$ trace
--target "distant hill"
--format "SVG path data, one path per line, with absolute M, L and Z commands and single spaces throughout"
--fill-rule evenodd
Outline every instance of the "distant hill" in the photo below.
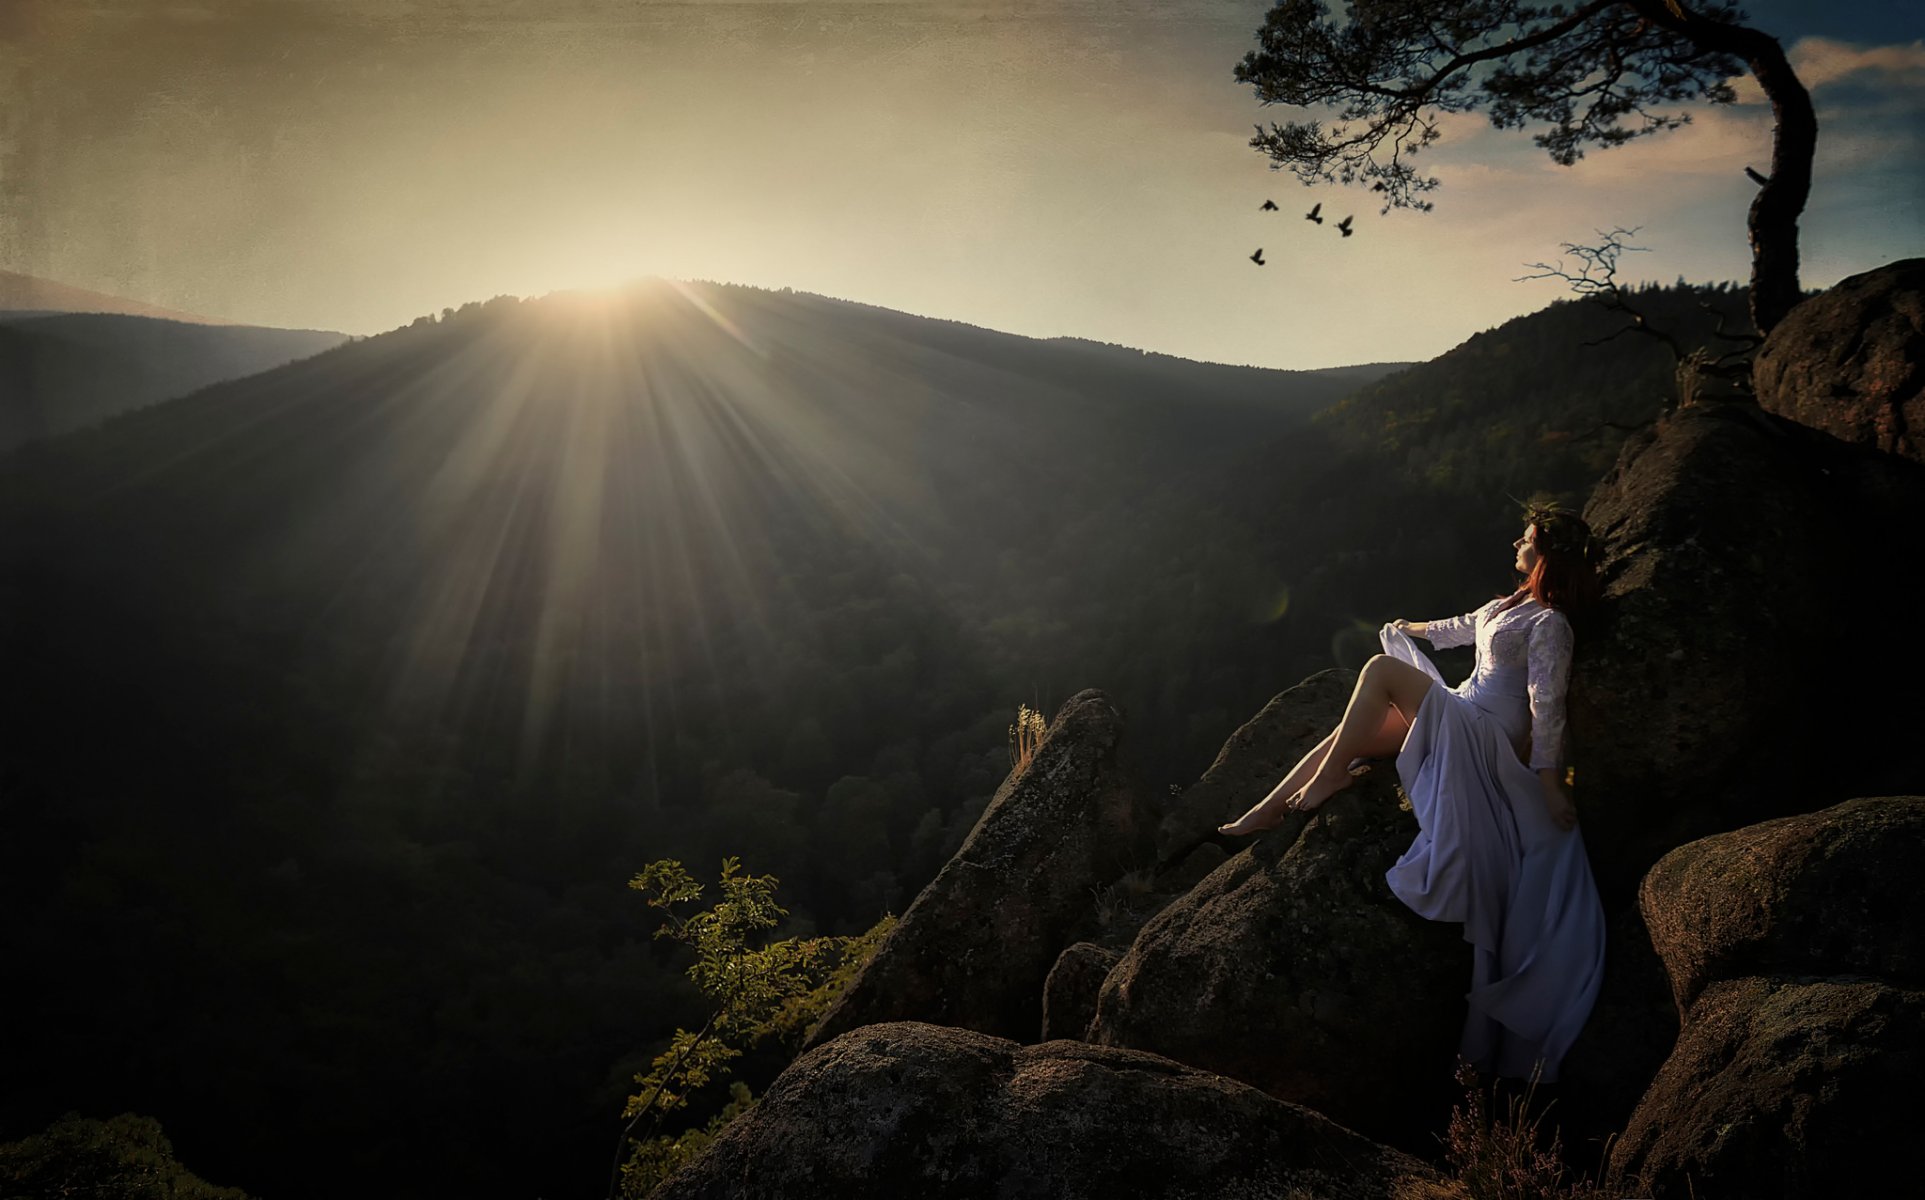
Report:
M 119 413 L 191 392 L 214 382 L 242 377 L 329 349 L 347 340 L 346 335 L 331 332 L 286 330 L 103 313 L 66 313 L 0 320 L 0 453 L 33 439 L 71 431 Z
M 1010 767 L 1005 733 L 1021 701 L 1051 712 L 1075 689 L 1101 686 L 1120 704 L 1146 780 L 1187 785 L 1263 702 L 1323 666 L 1362 663 L 1383 620 L 1459 613 L 1506 585 L 1516 521 L 1503 492 L 1583 495 L 1632 425 L 1662 404 L 1672 364 L 1655 342 L 1605 338 L 1618 319 L 1571 303 L 1507 323 L 1424 365 L 1303 373 L 1203 365 L 1075 339 L 1035 340 L 805 294 L 657 283 L 607 298 L 498 299 L 21 447 L 0 462 L 1 729 L 0 958 L 23 980 L 11 1018 L 27 1030 L 0 1081 L 0 1130 L 36 1131 L 68 1109 L 153 1112 L 207 1174 L 292 1200 L 376 1187 L 384 1196 L 547 1195 L 604 1187 L 609 1135 L 632 1074 L 702 1015 L 624 883 L 645 862 L 675 855 L 707 879 L 724 853 L 779 877 L 793 932 L 851 932 L 897 910 L 946 862 Z M 1743 294 L 1679 287 L 1639 298 L 1688 345 L 1708 334 L 1700 302 L 1740 314 Z
M 165 308 L 15 272 L 0 271 L 0 322 L 20 316 L 43 315 L 58 313 L 106 313 L 139 316 L 204 325 L 231 325 L 230 321 Z
M 1153 699 L 1140 718 L 1160 730 L 1184 730 L 1188 742 L 1167 757 L 1202 768 L 1226 734 L 1279 690 L 1326 666 L 1357 667 L 1378 650 L 1377 628 L 1395 616 L 1423 620 L 1459 614 L 1515 585 L 1510 544 L 1523 527 L 1511 499 L 1544 493 L 1578 506 L 1615 460 L 1628 430 L 1654 418 L 1673 395 L 1674 358 L 1656 339 L 1621 332 L 1626 320 L 1592 302 L 1562 301 L 1473 336 L 1444 355 L 1367 382 L 1289 436 L 1240 449 L 1137 498 L 1133 535 L 1091 591 L 1109 597 L 1110 646 L 1140 649 L 1087 656 L 1084 677 L 1098 662 L 1117 664 L 1111 687 Z M 1654 325 L 1671 333 L 1684 348 L 1729 346 L 1714 331 L 1746 324 L 1743 289 L 1679 285 L 1643 289 L 1630 297 Z
M 40 1032 L 0 1084 L 0 1126 L 35 1127 L 98 1096 L 160 1117 L 210 1174 L 295 1200 L 379 1182 L 383 1195 L 550 1194 L 596 1187 L 631 1057 L 690 1014 L 687 983 L 639 930 L 646 917 L 621 886 L 646 861 L 672 853 L 707 873 L 725 852 L 779 876 L 799 921 L 823 930 L 863 929 L 941 866 L 1008 769 L 1003 729 L 1032 692 L 1025 662 L 1039 641 L 1101 645 L 1086 584 L 1131 536 L 1132 500 L 1248 446 L 1283 438 L 1382 368 L 1313 373 L 1202 365 L 1090 343 L 1030 339 L 818 297 L 719 285 L 652 283 L 609 297 L 500 298 L 21 447 L 0 463 L 0 645 L 8 835 L 0 840 L 0 910 L 33 915 L 0 927 L 0 959 L 37 984 L 15 1018 Z M 353 1153 L 309 1155 L 316 1138 Z
M 707 879 L 724 853 L 780 878 L 793 932 L 851 932 L 902 906 L 948 859 L 1010 767 L 1005 732 L 1020 701 L 1045 709 L 1092 685 L 1117 699 L 1146 780 L 1187 785 L 1263 702 L 1323 666 L 1361 664 L 1383 620 L 1454 615 L 1506 586 L 1517 521 L 1504 492 L 1583 494 L 1670 388 L 1671 358 L 1654 341 L 1607 337 L 1619 320 L 1590 305 L 1563 303 L 1478 335 L 1431 363 L 1304 374 L 1202 364 L 1074 339 L 1035 340 L 806 294 L 659 282 L 617 294 L 493 300 L 20 447 L 0 462 L 0 803 L 0 959 L 22 980 L 9 1017 L 25 1030 L 0 1080 L 0 1136 L 100 1106 L 155 1114 L 207 1174 L 292 1200 L 376 1187 L 385 1196 L 550 1195 L 604 1186 L 610 1131 L 634 1071 L 702 1015 L 624 881 L 649 860 L 675 855 Z M 1710 336 L 1704 305 L 1742 314 L 1743 293 L 1673 287 L 1638 299 L 1687 345 Z

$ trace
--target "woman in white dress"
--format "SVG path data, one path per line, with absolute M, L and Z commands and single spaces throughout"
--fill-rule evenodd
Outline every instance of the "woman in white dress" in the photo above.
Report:
M 1362 760 L 1392 755 L 1420 827 L 1418 837 L 1386 875 L 1392 893 L 1429 920 L 1462 921 L 1475 953 L 1461 1053 L 1485 1073 L 1555 1082 L 1559 1064 L 1591 1012 L 1602 978 L 1605 932 L 1603 913 L 1562 771 L 1565 699 L 1573 645 L 1572 612 L 1581 618 L 1598 595 L 1591 531 L 1568 509 L 1533 508 L 1515 546 L 1522 587 L 1462 616 L 1432 622 L 1393 621 L 1379 632 L 1385 652 L 1365 664 L 1339 726 L 1307 754 L 1266 798 L 1219 832 L 1239 836 L 1275 826 L 1291 811 L 1310 812 L 1352 782 L 1352 772 Z M 1476 669 L 1462 684 L 1450 689 L 1412 637 L 1442 648 L 1475 643 Z

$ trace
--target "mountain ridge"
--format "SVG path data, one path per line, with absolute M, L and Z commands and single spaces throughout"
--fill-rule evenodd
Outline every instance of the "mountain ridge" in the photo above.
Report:
M 0 270 L 0 319 L 5 319 L 4 314 L 103 313 L 149 317 L 193 324 L 221 326 L 242 324 L 227 319 L 186 312 L 17 272 Z

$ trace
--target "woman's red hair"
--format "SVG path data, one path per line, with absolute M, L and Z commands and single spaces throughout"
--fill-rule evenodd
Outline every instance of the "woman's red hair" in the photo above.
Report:
M 1533 543 L 1538 559 L 1518 590 L 1546 607 L 1556 609 L 1577 621 L 1587 615 L 1600 597 L 1601 588 L 1594 566 L 1595 549 L 1588 526 L 1575 513 L 1560 509 L 1535 509 L 1526 516 L 1536 533 Z

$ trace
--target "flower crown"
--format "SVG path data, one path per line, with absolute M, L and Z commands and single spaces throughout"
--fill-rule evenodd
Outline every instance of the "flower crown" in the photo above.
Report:
M 1597 549 L 1592 533 L 1587 523 L 1574 511 L 1554 505 L 1533 504 L 1525 505 L 1525 520 L 1537 528 L 1536 545 L 1541 552 L 1563 555 L 1578 555 L 1588 560 L 1593 559 Z

